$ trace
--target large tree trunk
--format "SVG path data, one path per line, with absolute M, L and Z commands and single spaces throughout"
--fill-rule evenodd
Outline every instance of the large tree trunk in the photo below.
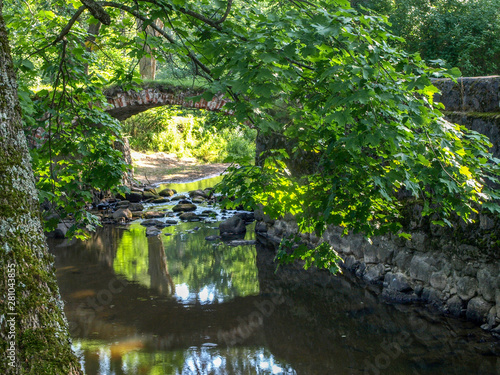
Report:
M 80 365 L 71 348 L 67 322 L 65 318 L 53 267 L 53 260 L 48 251 L 40 220 L 38 199 L 26 141 L 22 127 L 15 75 L 13 69 L 5 24 L 1 12 L 3 2 L 0 0 L 0 246 L 0 269 L 2 273 L 0 280 L 0 358 L 0 374 L 81 374 Z

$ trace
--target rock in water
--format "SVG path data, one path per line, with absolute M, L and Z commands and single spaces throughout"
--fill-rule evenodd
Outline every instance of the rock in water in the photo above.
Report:
M 200 220 L 196 214 L 192 212 L 183 212 L 179 217 L 179 219 L 186 221 L 198 221 Z
M 161 234 L 161 230 L 153 226 L 146 228 L 146 235 L 147 237 L 152 236 L 156 236 L 160 234 Z
M 166 189 L 161 190 L 159 193 L 160 196 L 165 197 L 170 197 L 174 195 L 174 191 L 171 189 L 166 188 Z
M 149 211 L 145 213 L 144 212 L 143 217 L 146 219 L 150 219 L 161 218 L 165 216 L 165 212 L 153 211 Z
M 172 210 L 175 212 L 185 212 L 192 211 L 196 210 L 197 206 L 193 204 L 179 204 L 175 206 L 174 206 Z
M 131 193 L 127 193 L 125 196 L 127 200 L 133 203 L 137 203 L 141 201 L 142 199 L 142 194 L 138 192 L 129 192 Z
M 156 225 L 160 226 L 164 226 L 166 224 L 162 221 L 154 219 L 149 219 L 151 220 L 143 220 L 145 221 L 141 222 L 141 225 L 149 227 L 150 226 L 156 226 Z
M 143 211 L 144 209 L 144 208 L 143 204 L 139 203 L 130 203 L 128 207 L 130 210 L 131 211 Z
M 220 222 L 219 229 L 221 234 L 241 234 L 246 233 L 246 228 L 245 221 L 238 216 L 233 216 L 225 221 L 221 223 Z
M 132 212 L 128 209 L 124 208 L 126 209 L 120 209 L 113 213 L 113 219 L 115 220 L 119 220 L 120 218 L 131 219 L 132 219 Z

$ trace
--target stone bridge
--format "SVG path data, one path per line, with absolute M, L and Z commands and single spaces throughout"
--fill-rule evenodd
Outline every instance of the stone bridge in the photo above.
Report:
M 211 111 L 219 111 L 229 100 L 225 98 L 222 94 L 214 96 L 212 100 L 208 101 L 203 98 L 196 102 L 191 98 L 203 95 L 204 91 L 199 89 L 195 90 L 183 87 L 177 87 L 157 84 L 150 86 L 145 86 L 137 90 L 124 90 L 119 87 L 107 89 L 105 92 L 108 102 L 112 107 L 106 111 L 112 116 L 121 121 L 139 113 L 155 107 L 170 105 L 175 105 L 190 108 L 204 109 Z M 230 110 L 226 112 L 232 113 Z

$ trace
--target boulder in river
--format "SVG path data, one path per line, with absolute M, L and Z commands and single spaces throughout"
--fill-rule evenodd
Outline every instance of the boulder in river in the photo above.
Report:
M 143 211 L 144 209 L 144 208 L 143 204 L 139 203 L 130 203 L 128 207 L 129 210 L 132 211 Z
M 152 236 L 156 236 L 160 234 L 161 234 L 161 230 L 154 226 L 151 226 L 146 229 L 146 236 L 148 237 Z
M 242 234 L 246 233 L 246 228 L 245 221 L 241 218 L 238 216 L 234 216 L 220 223 L 219 228 L 221 234 L 226 235 Z
M 208 194 L 205 191 L 201 190 L 194 190 L 189 192 L 189 196 L 192 198 L 197 197 L 208 198 Z
M 127 208 L 123 208 L 116 211 L 112 214 L 113 219 L 115 220 L 119 220 L 120 218 L 131 219 L 132 219 L 133 216 L 131 211 Z
M 153 199 L 158 198 L 158 195 L 157 195 L 152 192 L 148 191 L 144 191 L 143 194 L 142 193 L 144 199 Z
M 149 211 L 145 213 L 144 212 L 143 216 L 146 220 L 147 219 L 161 218 L 165 216 L 165 212 L 155 211 Z
M 191 212 L 184 212 L 178 217 L 182 220 L 191 222 L 194 221 L 199 221 L 200 219 L 195 213 Z
M 163 197 L 159 198 L 155 198 L 155 199 L 151 201 L 151 203 L 156 204 L 158 204 L 170 202 L 170 199 Z
M 141 222 L 141 225 L 146 226 L 164 226 L 165 224 L 164 222 L 156 219 L 152 219 L 148 220 L 143 220 L 145 221 Z
M 197 206 L 193 204 L 189 203 L 185 203 L 187 204 L 179 204 L 175 206 L 174 206 L 172 210 L 175 212 L 187 212 L 196 210 Z
M 132 192 L 125 194 L 126 200 L 128 200 L 130 202 L 137 203 L 141 201 L 142 199 L 142 194 L 139 192 Z
M 203 203 L 205 200 L 206 199 L 200 196 L 195 196 L 197 197 L 192 198 L 192 202 L 195 203 L 200 204 L 198 203 Z
M 170 197 L 174 195 L 174 190 L 166 188 L 166 189 L 161 190 L 159 193 L 160 196 L 165 197 Z
M 174 201 L 179 201 L 185 199 L 189 198 L 188 197 L 184 195 L 177 195 L 179 196 L 172 197 L 171 200 Z

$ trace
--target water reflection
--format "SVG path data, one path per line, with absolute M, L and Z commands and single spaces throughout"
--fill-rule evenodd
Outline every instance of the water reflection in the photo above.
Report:
M 290 366 L 278 360 L 269 350 L 261 348 L 218 348 L 212 345 L 203 345 L 199 347 L 191 347 L 185 350 L 162 352 L 150 352 L 146 350 L 136 351 L 120 351 L 121 355 L 117 355 L 117 345 L 100 342 L 87 341 L 81 340 L 74 345 L 74 349 L 81 359 L 82 366 L 86 368 L 88 374 L 106 374 L 125 375 L 148 374 L 152 375 L 159 374 L 190 374 L 205 375 L 242 374 L 297 374 Z
M 259 294 L 257 272 L 255 265 L 255 246 L 232 247 L 222 242 L 207 242 L 204 237 L 218 234 L 218 228 L 201 223 L 182 223 L 175 226 L 165 228 L 161 237 L 145 237 L 145 228 L 136 222 L 122 233 L 113 262 L 113 269 L 115 273 L 155 291 L 161 295 L 173 295 L 184 303 L 208 303 L 219 302 L 239 296 Z M 254 239 L 253 227 L 249 226 L 247 239 Z
M 220 175 L 209 178 L 197 180 L 191 182 L 185 183 L 179 183 L 161 184 L 157 190 L 159 191 L 165 188 L 173 189 L 179 192 L 185 192 L 199 189 L 203 190 L 207 188 L 215 186 L 217 183 L 221 182 L 224 176 Z
M 117 375 L 142 374 L 301 374 L 309 375 L 426 374 L 500 374 L 500 349 L 498 343 L 476 327 L 430 314 L 409 306 L 393 306 L 382 303 L 370 289 L 351 282 L 348 277 L 332 277 L 326 273 L 313 274 L 290 266 L 276 271 L 272 262 L 273 252 L 262 246 L 231 247 L 223 243 L 206 242 L 205 237 L 219 233 L 214 224 L 186 223 L 164 228 L 161 237 L 146 237 L 144 227 L 136 223 L 125 227 L 106 227 L 96 233 L 86 243 L 49 239 L 50 250 L 56 255 L 57 276 L 75 347 L 87 374 Z M 253 238 L 253 228 L 248 228 L 247 239 Z

